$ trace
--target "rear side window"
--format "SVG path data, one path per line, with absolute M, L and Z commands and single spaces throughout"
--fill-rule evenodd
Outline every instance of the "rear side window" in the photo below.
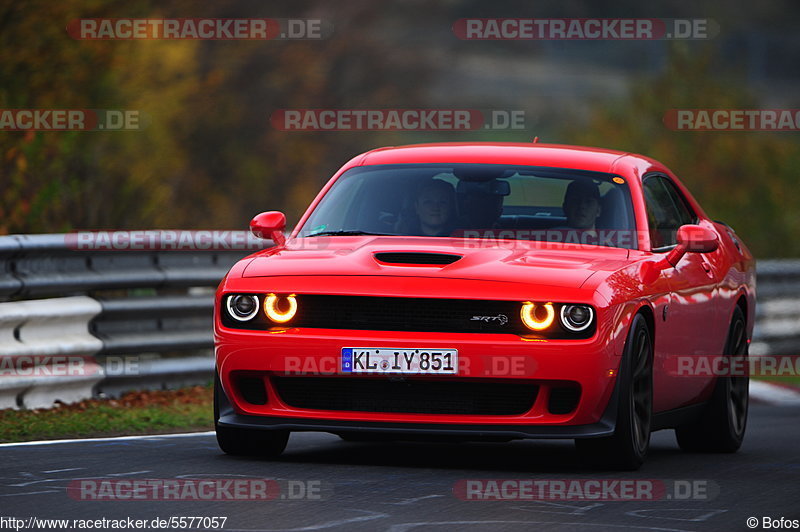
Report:
M 651 243 L 654 251 L 676 245 L 677 241 L 676 237 L 678 228 L 683 225 L 696 223 L 697 216 L 671 181 L 661 176 L 651 176 L 644 181 L 644 191 Z

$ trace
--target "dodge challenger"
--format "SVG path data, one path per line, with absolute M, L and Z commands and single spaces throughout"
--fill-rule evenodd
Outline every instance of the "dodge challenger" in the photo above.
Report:
M 686 451 L 731 453 L 741 446 L 748 414 L 748 376 L 699 368 L 724 368 L 746 361 L 755 315 L 755 259 L 731 227 L 710 218 L 679 179 L 664 165 L 645 156 L 603 149 L 530 143 L 441 143 L 375 149 L 355 157 L 334 174 L 290 233 L 281 211 L 261 212 L 249 225 L 254 235 L 271 241 L 270 246 L 237 262 L 220 284 L 215 299 L 214 326 L 216 367 L 214 411 L 217 440 L 225 454 L 271 456 L 282 454 L 292 431 L 324 431 L 348 440 L 393 439 L 509 440 L 542 438 L 574 440 L 579 456 L 600 467 L 635 470 L 643 464 L 653 430 L 674 429 L 679 446 Z

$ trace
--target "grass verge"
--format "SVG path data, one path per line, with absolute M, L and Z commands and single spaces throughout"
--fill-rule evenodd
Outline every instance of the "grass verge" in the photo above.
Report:
M 0 442 L 15 442 L 37 440 L 164 433 L 213 430 L 212 385 L 165 391 L 130 392 L 117 399 L 92 399 L 69 405 L 63 405 L 50 409 L 28 410 L 0 410 Z

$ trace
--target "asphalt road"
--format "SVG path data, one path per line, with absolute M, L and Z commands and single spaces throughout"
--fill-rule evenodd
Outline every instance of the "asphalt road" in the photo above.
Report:
M 350 443 L 328 434 L 293 433 L 286 452 L 278 461 L 249 460 L 222 455 L 211 434 L 0 447 L 0 517 L 69 519 L 147 519 L 183 516 L 227 516 L 224 530 L 388 530 L 392 531 L 507 530 L 748 530 L 747 517 L 757 517 L 760 531 L 763 517 L 800 519 L 800 444 L 799 407 L 774 407 L 753 405 L 745 445 L 736 455 L 685 454 L 678 450 L 671 430 L 654 434 L 649 460 L 638 473 L 620 473 L 591 470 L 580 465 L 570 441 L 491 443 Z M 544 480 L 627 479 L 651 480 L 665 489 L 656 500 L 463 500 L 454 495 L 454 485 L 466 479 Z M 118 500 L 84 500 L 87 492 L 73 489 L 82 478 L 119 487 L 121 481 L 135 479 L 232 479 L 260 482 L 255 479 L 278 479 L 280 494 L 269 500 Z M 0 530 L 9 528 L 9 522 L 0 519 Z M 61 529 L 79 530 L 71 524 Z

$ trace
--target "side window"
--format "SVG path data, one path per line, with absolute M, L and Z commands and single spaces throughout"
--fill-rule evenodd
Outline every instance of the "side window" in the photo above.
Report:
M 661 180 L 672 200 L 678 212 L 681 221 L 680 225 L 693 224 L 698 221 L 697 217 L 682 195 L 671 181 L 662 178 Z
M 679 192 L 669 180 L 659 176 L 653 176 L 646 179 L 644 183 L 644 191 L 652 249 L 656 249 L 677 244 L 676 238 L 677 230 L 681 225 L 696 223 L 696 216 L 692 211 Z

